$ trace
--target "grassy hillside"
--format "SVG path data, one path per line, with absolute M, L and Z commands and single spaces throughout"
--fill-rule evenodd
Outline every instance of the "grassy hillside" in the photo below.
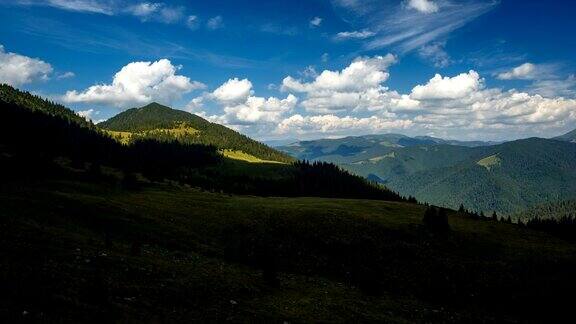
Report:
M 154 321 L 177 322 L 377 322 L 406 323 L 541 322 L 558 320 L 571 311 L 569 297 L 576 285 L 573 274 L 576 269 L 574 246 L 550 236 L 511 225 L 470 219 L 450 213 L 451 234 L 435 234 L 422 227 L 423 207 L 411 204 L 362 200 L 343 200 L 312 198 L 265 198 L 234 196 L 204 192 L 184 187 L 152 184 L 135 191 L 127 191 L 104 182 L 85 181 L 80 174 L 73 172 L 52 180 L 0 184 L 0 318 L 6 321 L 125 322 Z
M 184 143 L 194 144 L 213 145 L 219 149 L 226 150 L 240 151 L 260 159 L 289 163 L 295 161 L 291 157 L 221 125 L 209 122 L 201 117 L 182 111 L 173 109 L 156 103 L 153 103 L 143 107 L 130 109 L 117 115 L 98 125 L 102 129 L 120 134 L 121 140 L 125 141 L 129 138 L 146 138 L 160 140 L 170 140 L 175 139 Z
M 88 122 L 78 123 L 69 119 L 65 108 L 60 109 L 63 113 L 55 114 L 0 100 L 0 153 L 7 157 L 7 165 L 0 172 L 9 177 L 44 177 L 60 171 L 56 168 L 65 160 L 72 168 L 79 171 L 89 170 L 94 178 L 103 176 L 102 169 L 114 169 L 120 181 L 130 182 L 135 178 L 142 177 L 155 181 L 169 180 L 209 190 L 243 194 L 285 196 L 367 197 L 377 199 L 402 200 L 398 195 L 384 188 L 371 184 L 332 165 L 323 163 L 248 163 L 272 161 L 238 151 L 224 151 L 235 160 L 222 155 L 216 146 L 177 140 L 172 136 L 187 136 L 194 132 L 187 128 L 183 132 L 179 129 L 143 131 L 144 135 L 131 139 L 128 145 L 124 145 Z M 210 129 L 227 129 L 213 124 Z M 22 133 L 23 124 L 28 130 Z M 28 94 L 13 91 L 23 96 Z M 162 111 L 173 110 L 161 107 Z M 42 105 L 51 105 L 45 101 Z M 246 162 L 238 159 L 251 160 Z

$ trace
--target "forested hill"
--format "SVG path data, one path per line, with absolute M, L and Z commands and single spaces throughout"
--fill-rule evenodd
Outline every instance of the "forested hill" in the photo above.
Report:
M 561 136 L 556 137 L 555 139 L 565 141 L 572 142 L 576 143 L 576 129 L 574 130 Z
M 71 110 L 6 86 L 1 93 L 0 102 L 0 180 L 0 184 L 7 179 L 18 182 L 24 179 L 60 179 L 63 172 L 73 171 L 74 175 L 81 178 L 107 182 L 112 187 L 141 185 L 168 181 L 212 191 L 267 196 L 304 196 L 379 199 L 386 200 L 403 200 L 398 195 L 382 187 L 369 183 L 360 177 L 350 174 L 331 164 L 298 162 L 292 163 L 253 163 L 227 158 L 214 146 L 173 140 L 138 137 L 129 143 L 122 144 L 99 128 L 75 115 Z M 226 128 L 206 122 L 212 127 L 205 128 L 201 125 L 195 124 L 201 135 L 203 128 L 213 132 Z M 223 137 L 233 132 L 238 143 L 242 143 L 242 139 L 251 143 L 258 143 L 231 131 L 222 131 Z
M 83 126 L 91 126 L 90 122 L 76 114 L 73 110 L 67 108 L 62 105 L 46 100 L 38 96 L 30 94 L 31 93 L 21 91 L 5 84 L 0 84 L 0 101 L 22 107 L 31 111 L 37 111 L 45 113 L 49 115 L 58 117 Z
M 213 145 L 222 150 L 241 151 L 263 160 L 283 162 L 291 162 L 295 160 L 288 155 L 278 151 L 224 126 L 210 122 L 196 115 L 155 103 L 152 103 L 140 108 L 133 108 L 121 113 L 98 125 L 102 129 L 114 132 L 129 132 L 140 138 L 143 137 L 156 139 L 175 138 L 184 143 Z M 164 130 L 175 130 L 170 132 Z

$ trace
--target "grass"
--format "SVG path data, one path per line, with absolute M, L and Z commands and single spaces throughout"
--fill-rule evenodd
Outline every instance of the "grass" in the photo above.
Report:
M 225 157 L 236 160 L 245 161 L 251 163 L 266 163 L 285 164 L 285 163 L 277 161 L 266 160 L 262 159 L 259 158 L 249 154 L 242 151 L 225 149 L 226 150 L 220 150 L 221 154 Z
M 113 138 L 126 145 L 130 143 L 131 140 L 134 135 L 144 135 L 148 136 L 161 135 L 168 135 L 172 136 L 176 138 L 194 135 L 201 133 L 199 131 L 183 124 L 178 126 L 180 127 L 169 129 L 158 129 L 147 131 L 134 133 L 132 132 L 124 132 L 118 131 L 104 130 L 104 132 L 112 136 Z
M 495 167 L 500 166 L 502 161 L 501 160 L 498 156 L 498 154 L 496 154 L 482 159 L 477 162 L 478 165 L 482 166 L 488 170 L 489 171 L 490 171 Z
M 484 322 L 541 320 L 537 305 L 553 302 L 557 308 L 562 291 L 552 289 L 560 283 L 567 289 L 574 287 L 571 277 L 576 249 L 573 245 L 542 233 L 530 231 L 513 225 L 474 220 L 453 213 L 449 214 L 452 233 L 445 236 L 430 233 L 422 228 L 423 205 L 365 200 L 306 198 L 267 198 L 210 193 L 187 187 L 159 184 L 146 185 L 135 191 L 126 191 L 114 183 L 84 181 L 75 173 L 64 180 L 48 180 L 3 184 L 0 188 L 0 289 L 0 317 L 11 321 L 22 320 L 25 310 L 29 319 L 49 321 L 81 321 L 312 322 Z M 279 284 L 270 284 L 265 275 L 268 260 L 275 260 Z M 130 253 L 136 243 L 141 244 L 141 254 Z M 550 311 L 551 305 L 542 305 L 545 314 L 558 314 Z

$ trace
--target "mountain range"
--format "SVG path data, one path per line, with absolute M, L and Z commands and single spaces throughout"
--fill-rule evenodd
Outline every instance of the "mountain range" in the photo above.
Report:
M 576 198 L 576 145 L 571 143 L 576 135 L 575 131 L 553 139 L 533 138 L 503 143 L 487 142 L 470 142 L 447 140 L 430 137 L 410 137 L 396 134 L 374 135 L 298 142 L 278 148 L 296 158 L 317 161 L 330 161 L 353 173 L 382 184 L 406 196 L 413 196 L 422 201 L 454 208 L 463 204 L 469 209 L 486 213 L 495 212 L 509 214 L 550 201 Z

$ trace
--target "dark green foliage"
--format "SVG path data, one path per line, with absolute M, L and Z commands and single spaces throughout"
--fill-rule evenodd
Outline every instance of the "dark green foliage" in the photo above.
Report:
M 423 224 L 429 229 L 436 232 L 445 232 L 450 231 L 450 227 L 447 214 L 445 208 L 428 207 L 424 214 L 423 220 Z
M 555 139 L 565 141 L 576 143 L 576 129 L 574 130 L 561 136 L 556 137 Z
M 67 121 L 67 122 L 74 123 L 87 127 L 93 126 L 92 124 L 82 117 L 78 116 L 75 112 L 61 105 L 44 99 L 38 96 L 33 95 L 27 92 L 24 92 L 5 84 L 0 84 L 0 102 L 7 103 L 17 106 L 24 107 L 32 111 L 39 111 L 52 116 L 58 117 Z M 28 125 L 20 125 L 22 128 L 22 132 L 27 131 Z M 15 133 L 14 136 L 19 135 L 19 133 Z
M 470 210 L 489 212 L 495 211 L 499 214 L 509 214 L 518 212 L 528 207 L 554 200 L 573 199 L 576 195 L 576 144 L 554 140 L 532 138 L 495 145 L 487 146 L 458 143 L 415 141 L 402 141 L 404 137 L 400 135 L 375 135 L 369 136 L 305 142 L 280 148 L 297 157 L 307 156 L 320 160 L 333 162 L 352 173 L 376 180 L 404 196 L 414 196 L 420 201 L 457 209 L 462 203 Z M 358 148 L 360 153 L 352 155 L 335 154 L 339 146 Z M 491 157 L 497 157 L 491 165 L 482 166 L 478 162 Z
M 526 222 L 525 226 L 531 229 L 548 232 L 568 240 L 572 241 L 576 240 L 576 218 L 572 217 L 565 216 L 560 218 L 555 219 L 547 218 L 534 218 Z
M 145 132 L 141 135 L 137 135 L 136 138 L 163 140 L 172 140 L 176 138 L 168 133 L 159 132 L 155 130 L 177 128 L 181 126 L 190 127 L 200 132 L 197 134 L 178 136 L 178 141 L 188 144 L 195 144 L 212 145 L 219 149 L 239 150 L 265 160 L 284 162 L 293 162 L 292 158 L 286 154 L 272 149 L 265 145 L 235 131 L 221 125 L 213 123 L 191 113 L 173 109 L 156 103 L 153 103 L 143 107 L 130 109 L 113 117 L 97 126 L 103 129 L 114 131 L 135 132 Z
M 512 215 L 512 220 L 519 220 L 528 221 L 534 219 L 556 219 L 556 220 L 568 218 L 576 218 L 576 200 L 566 200 L 562 201 L 555 201 L 535 206 L 521 212 Z
M 166 179 L 214 191 L 273 196 L 309 196 L 403 200 L 398 195 L 380 186 L 374 185 L 359 177 L 348 173 L 331 164 L 298 162 L 294 164 L 254 164 L 224 159 L 217 151 L 215 146 L 170 139 L 138 138 L 129 145 L 122 145 L 88 123 L 79 123 L 69 118 L 66 108 L 55 107 L 50 114 L 40 109 L 29 109 L 10 102 L 0 101 L 0 147 L 14 156 L 9 159 L 0 159 L 0 172 L 6 172 L 6 176 L 19 178 L 40 176 L 44 177 L 57 176 L 60 171 L 53 161 L 64 158 L 70 160 L 70 167 L 87 177 L 110 181 L 110 177 L 102 175 L 102 166 L 113 167 L 125 173 L 121 185 L 127 188 L 137 189 L 138 184 L 134 177 L 134 173 L 141 173 L 151 180 L 161 182 Z M 11 98 L 21 96 L 28 98 L 27 94 L 12 89 L 9 93 Z M 211 123 L 209 129 L 223 130 L 227 128 Z M 42 103 L 37 97 L 36 106 L 50 106 L 49 102 Z M 161 111 L 176 112 L 169 108 L 160 108 Z M 13 102 L 25 102 L 14 98 Z M 227 131 L 223 131 L 222 136 L 226 137 Z

